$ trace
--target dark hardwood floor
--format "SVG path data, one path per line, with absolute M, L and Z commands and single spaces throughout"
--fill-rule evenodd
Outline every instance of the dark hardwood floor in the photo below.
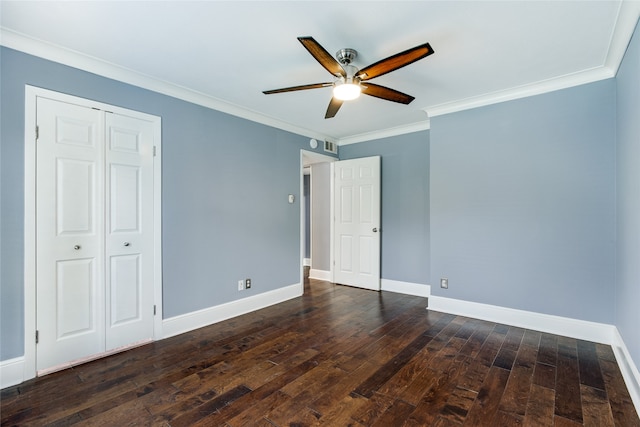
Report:
M 640 426 L 640 422 L 609 346 L 426 310 L 427 299 L 386 292 L 379 293 L 312 280 L 305 285 L 305 295 L 282 304 L 23 383 L 3 390 L 0 397 L 1 426 L 21 425 L 176 426 L 321 426 L 580 426 Z

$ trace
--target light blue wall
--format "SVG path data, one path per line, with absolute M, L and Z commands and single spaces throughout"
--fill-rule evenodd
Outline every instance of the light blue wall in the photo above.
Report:
M 614 322 L 615 235 L 615 79 L 599 82 L 528 98 L 432 118 L 431 125 L 431 285 L 438 285 L 440 277 L 449 277 L 449 290 L 432 286 L 432 293 L 440 296 L 609 324 Z
M 429 284 L 429 262 L 430 258 L 429 249 L 430 234 L 429 219 L 429 131 L 424 131 L 367 142 L 340 146 L 340 160 L 371 156 L 381 156 L 382 189 L 381 194 L 382 199 L 381 269 L 381 277 L 385 279 L 421 284 Z
M 163 264 L 164 318 L 172 317 L 300 282 L 300 148 L 306 148 L 308 139 L 172 98 L 0 47 L 1 187 L 0 228 L 2 236 L 0 258 L 0 360 L 21 356 L 23 352 L 23 314 L 24 120 L 24 85 L 29 84 L 155 115 L 162 116 L 163 154 Z M 253 279 L 253 290 L 238 294 L 237 280 L 248 277 Z M 296 204 L 287 203 L 287 194 L 296 194 Z
M 617 241 L 617 263 L 616 310 L 615 323 L 636 365 L 640 367 L 640 310 L 638 306 L 640 302 L 640 76 L 640 31 L 638 25 L 617 75 Z

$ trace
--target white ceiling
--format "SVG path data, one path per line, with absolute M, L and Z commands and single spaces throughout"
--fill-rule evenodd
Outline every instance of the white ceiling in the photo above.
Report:
M 4 1 L 0 1 L 1 44 L 37 55 L 311 137 L 346 143 L 427 128 L 431 116 L 614 76 L 639 15 L 638 1 L 199 1 Z M 261 91 L 296 85 L 332 81 L 331 75 L 298 43 L 297 36 L 312 36 L 331 54 L 344 47 L 354 48 L 360 53 L 354 64 L 360 68 L 404 50 L 429 41 L 435 54 L 372 81 L 416 97 L 409 106 L 365 96 L 344 104 L 334 119 L 323 118 L 332 93 L 330 88 L 266 95 Z

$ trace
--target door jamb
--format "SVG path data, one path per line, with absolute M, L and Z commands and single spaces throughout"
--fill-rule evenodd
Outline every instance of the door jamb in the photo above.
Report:
M 25 152 L 24 175 L 24 321 L 24 360 L 23 381 L 33 378 L 37 375 L 36 360 L 36 320 L 37 316 L 36 297 L 36 191 L 36 106 L 38 97 L 44 97 L 56 100 L 132 116 L 153 122 L 155 154 L 154 163 L 154 187 L 153 191 L 154 227 L 153 233 L 154 243 L 154 303 L 156 309 L 154 319 L 154 340 L 162 339 L 162 258 L 161 177 L 162 169 L 161 118 L 144 113 L 32 86 L 25 85 L 25 111 L 24 148 Z

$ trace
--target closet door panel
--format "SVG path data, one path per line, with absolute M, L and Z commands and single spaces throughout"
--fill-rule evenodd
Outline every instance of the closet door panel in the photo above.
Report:
M 37 106 L 37 122 L 39 137 L 37 141 L 36 213 L 37 241 L 36 249 L 37 307 L 36 323 L 38 334 L 36 369 L 41 372 L 59 368 L 104 350 L 104 233 L 102 225 L 104 221 L 104 206 L 102 193 L 104 184 L 103 149 L 103 124 L 101 112 L 69 103 L 38 97 Z
M 153 221 L 153 128 L 151 122 L 119 114 L 106 114 L 107 142 L 106 160 L 107 168 L 107 187 L 106 250 L 108 267 L 107 274 L 107 292 L 109 309 L 107 317 L 106 350 L 153 339 Z

